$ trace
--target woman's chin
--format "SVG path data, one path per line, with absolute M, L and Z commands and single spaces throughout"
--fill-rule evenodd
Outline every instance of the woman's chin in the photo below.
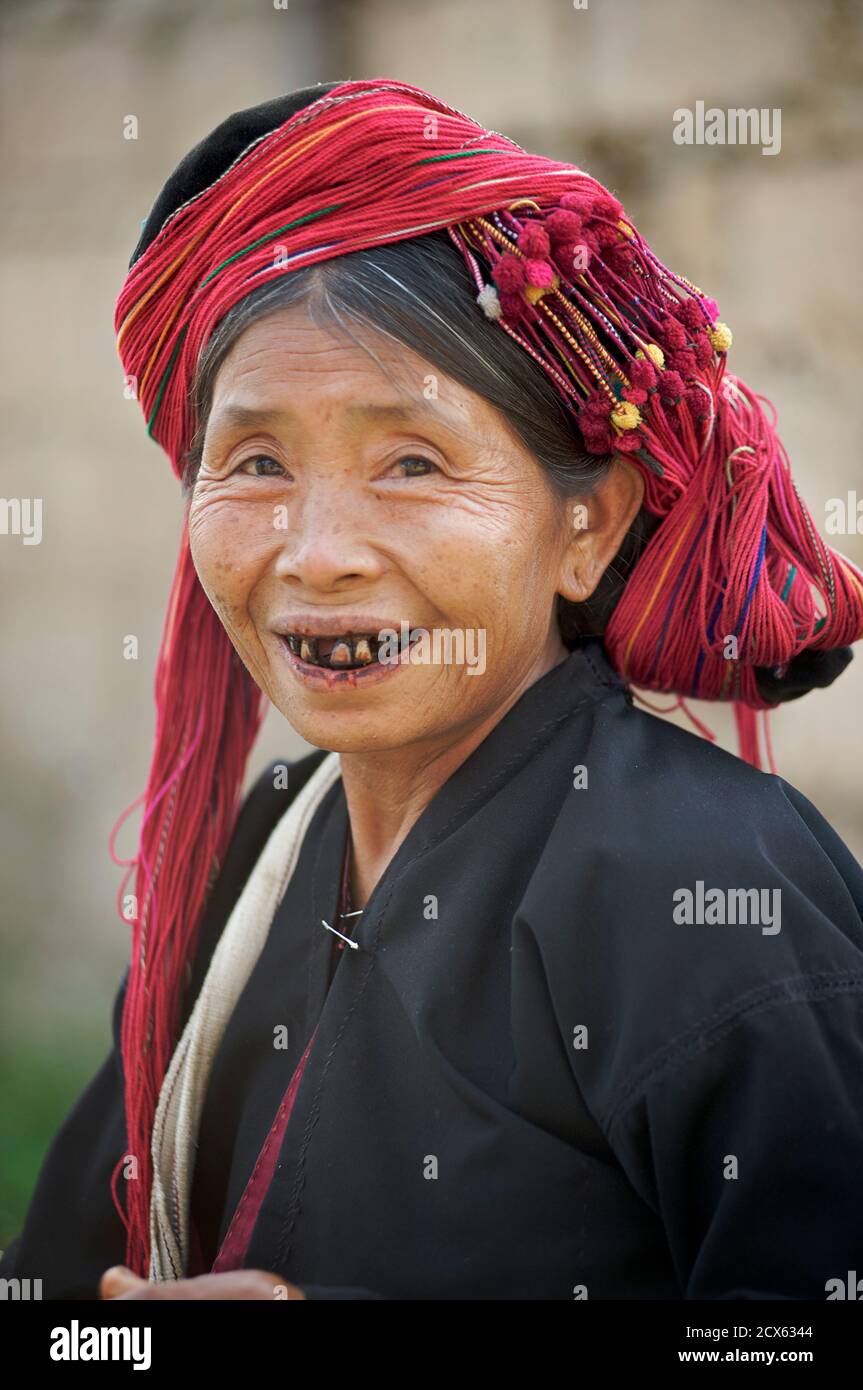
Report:
M 285 715 L 295 732 L 313 747 L 341 754 L 358 754 L 391 751 L 404 747 L 417 741 L 417 736 L 408 731 L 394 730 L 391 721 L 386 725 L 367 722 L 360 727 L 350 716 L 325 720 L 299 719 L 294 711 Z
M 290 659 L 277 670 L 271 668 L 268 696 L 295 731 L 312 746 L 340 753 L 387 751 L 422 743 L 456 738 L 475 709 L 482 682 L 465 681 L 461 670 L 444 670 L 419 663 L 402 663 L 374 671 L 310 671 L 309 665 Z
M 309 696 L 282 688 L 270 693 L 271 701 L 298 735 L 314 747 L 340 753 L 357 753 L 393 750 L 444 736 L 448 722 L 441 708 L 427 705 L 413 690 L 407 700 L 402 692 L 397 698 L 369 697 L 354 701 L 337 698 L 326 702 L 319 696 Z M 451 723 L 454 729 L 459 725 L 459 716 L 454 711 Z

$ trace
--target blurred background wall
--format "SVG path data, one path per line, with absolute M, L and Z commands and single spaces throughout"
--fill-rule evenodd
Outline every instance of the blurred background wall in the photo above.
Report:
M 310 0 L 42 0 L 39 4 L 5 2 L 2 11 L 2 370 L 3 496 L 43 498 L 42 543 L 0 534 L 3 678 L 0 687 L 2 942 L 0 949 L 0 1247 L 17 1232 L 45 1146 L 109 1047 L 111 1003 L 126 964 L 129 934 L 114 910 L 121 873 L 109 861 L 106 838 L 117 815 L 144 788 L 153 731 L 152 673 L 179 534 L 180 498 L 166 459 L 146 435 L 137 404 L 124 399 L 113 339 L 113 305 L 141 224 L 168 173 L 191 146 L 229 113 L 304 84 L 385 75 L 421 85 L 532 150 L 581 165 L 616 192 L 661 259 L 716 298 L 735 335 L 730 368 L 774 401 L 799 486 L 823 532 L 828 501 L 863 487 L 859 459 L 861 107 L 861 5 L 847 0 L 724 0 L 587 0 L 368 0 L 341 4 Z M 807 794 L 863 858 L 863 812 L 859 792 L 862 659 L 832 689 L 790 705 L 772 720 L 779 772 Z M 766 156 L 757 145 L 675 145 L 672 112 L 699 102 L 718 107 L 781 108 L 781 150 Z M 273 709 L 249 767 L 249 780 L 274 756 L 295 756 L 306 748 Z M 727 711 L 695 706 L 727 746 L 734 747 Z M 863 565 L 862 537 L 852 533 L 829 542 Z M 139 637 L 139 660 L 122 657 L 127 633 Z M 134 852 L 134 817 L 119 842 L 120 854 Z M 138 118 L 137 140 L 123 138 L 128 116 Z

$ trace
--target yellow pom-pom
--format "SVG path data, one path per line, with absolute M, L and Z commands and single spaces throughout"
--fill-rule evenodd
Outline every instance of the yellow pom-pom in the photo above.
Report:
M 731 346 L 733 341 L 733 335 L 727 324 L 718 321 L 713 327 L 707 330 L 709 339 L 715 351 L 722 353 L 727 352 Z
M 611 421 L 618 429 L 623 431 L 637 428 L 643 422 L 636 403 L 620 400 L 611 414 Z
M 664 354 L 661 348 L 656 344 L 647 344 L 646 353 L 639 348 L 635 354 L 636 358 L 643 359 L 648 356 L 654 366 L 659 370 L 663 370 L 665 361 Z

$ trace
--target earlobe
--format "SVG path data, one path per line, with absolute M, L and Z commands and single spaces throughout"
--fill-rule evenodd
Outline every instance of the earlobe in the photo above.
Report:
M 617 555 L 642 503 L 644 492 L 644 480 L 640 472 L 627 461 L 617 457 L 612 462 L 605 477 L 591 494 L 571 498 L 567 508 L 568 521 L 573 530 L 562 561 L 559 591 L 564 598 L 573 603 L 582 603 L 590 598 L 608 567 Z
M 573 536 L 569 543 L 564 557 L 558 589 L 559 593 L 570 602 L 575 603 L 585 602 L 596 587 L 599 577 L 593 574 L 594 566 L 595 545 L 589 531 L 586 527 L 582 532 Z

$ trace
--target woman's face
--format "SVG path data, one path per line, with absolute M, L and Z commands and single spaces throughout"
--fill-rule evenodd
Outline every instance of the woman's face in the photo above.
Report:
M 542 469 L 492 406 L 409 350 L 370 330 L 361 335 L 383 365 L 346 334 L 315 325 L 302 305 L 275 313 L 244 331 L 216 378 L 200 469 L 190 502 L 189 533 L 197 573 L 234 646 L 257 684 L 303 738 L 315 746 L 342 752 L 449 743 L 493 716 L 566 655 L 555 621 L 555 603 L 573 532 L 566 503 L 554 494 Z M 361 636 L 404 631 L 425 638 L 400 661 L 394 641 L 377 662 Z M 333 649 L 328 672 L 301 656 L 322 658 L 340 636 L 354 639 Z

